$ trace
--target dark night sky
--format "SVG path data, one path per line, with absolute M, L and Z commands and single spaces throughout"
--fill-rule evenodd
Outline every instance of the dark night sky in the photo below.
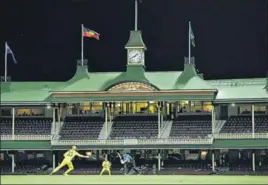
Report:
M 0 7 L 4 7 L 4 15 L 5 21 L 3 31 L 5 40 L 7 40 L 17 59 L 18 64 L 13 64 L 10 56 L 8 60 L 8 73 L 14 81 L 28 80 L 33 81 L 65 81 L 72 77 L 76 69 L 76 59 L 80 58 L 81 24 L 100 33 L 100 40 L 84 39 L 85 49 L 85 56 L 89 61 L 90 71 L 99 71 L 103 72 L 114 71 L 124 71 L 127 60 L 124 46 L 128 39 L 130 30 L 134 28 L 134 0 L 31 0 L 26 1 L 16 0 L 1 0 Z M 139 6 L 139 27 L 143 32 L 143 39 L 148 48 L 146 55 L 146 66 L 148 71 L 171 71 L 183 69 L 184 57 L 188 55 L 188 21 L 191 20 L 196 40 L 196 47 L 191 51 L 196 58 L 196 65 L 200 72 L 204 73 L 206 79 L 223 78 L 264 77 L 268 68 L 267 51 L 267 5 L 265 0 L 144 0 Z M 0 67 L 2 76 L 4 73 L 4 59 Z

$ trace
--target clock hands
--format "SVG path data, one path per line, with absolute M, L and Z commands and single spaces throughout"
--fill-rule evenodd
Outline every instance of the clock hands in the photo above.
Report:
M 135 54 L 135 55 L 130 58 L 130 59 L 134 58 L 139 54 Z

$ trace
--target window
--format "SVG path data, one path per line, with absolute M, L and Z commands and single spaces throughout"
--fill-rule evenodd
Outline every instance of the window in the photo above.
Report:
M 16 115 L 21 116 L 44 116 L 45 112 L 45 108 L 18 108 L 16 111 Z
M 45 112 L 45 109 L 43 108 L 34 108 L 36 109 L 31 109 L 32 113 L 32 115 L 41 116 L 43 116 Z
M 80 103 L 80 110 L 87 111 L 91 110 L 90 109 L 90 103 L 88 102 L 83 102 L 85 103 Z
M 25 108 L 20 108 L 22 109 L 17 109 L 16 113 L 17 111 L 17 115 L 22 116 L 30 116 L 31 114 L 31 109 Z
M 251 105 L 243 105 L 239 106 L 240 108 L 240 112 L 238 113 L 243 114 L 250 114 L 251 112 Z
M 179 112 L 189 112 L 190 111 L 189 108 L 189 101 L 180 101 L 178 107 L 179 105 Z
M 201 112 L 202 110 L 202 103 L 200 102 L 196 102 L 198 101 L 194 102 L 192 100 L 191 105 L 191 112 Z
M 203 111 L 210 112 L 212 111 L 212 102 L 203 102 Z
M 11 109 L 2 109 L 1 111 L 1 115 L 4 116 L 12 116 Z

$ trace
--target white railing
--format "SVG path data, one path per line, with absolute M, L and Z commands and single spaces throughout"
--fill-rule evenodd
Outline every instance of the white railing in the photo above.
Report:
M 221 133 L 217 134 L 214 134 L 214 139 L 268 139 L 268 133 L 253 133 L 255 134 L 249 133 Z
M 51 143 L 53 145 L 158 145 L 177 144 L 211 144 L 213 143 L 213 139 L 181 139 L 177 138 L 179 139 L 130 139 L 110 140 L 52 140 Z
M 211 144 L 213 143 L 213 139 L 186 139 L 176 138 L 170 139 L 166 138 L 168 139 L 140 139 L 138 140 L 138 144 L 141 145 L 146 144 L 144 145 L 152 144 L 156 145 L 171 144 Z
M 1 135 L 1 141 L 6 140 L 50 140 L 52 139 L 52 135 L 14 135 L 14 137 L 11 135 Z
M 53 145 L 124 145 L 124 140 L 52 140 L 51 143 Z

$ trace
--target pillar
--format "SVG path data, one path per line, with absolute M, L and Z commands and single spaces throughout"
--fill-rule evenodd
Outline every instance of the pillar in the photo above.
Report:
M 15 140 L 15 109 L 13 106 L 12 111 L 12 140 Z
M 52 110 L 53 111 L 53 115 L 52 128 L 52 134 L 55 135 L 56 133 L 56 129 L 57 131 L 56 126 L 56 110 L 54 106 Z
M 158 102 L 158 138 L 162 137 L 161 136 L 161 109 L 160 111 L 161 107 L 160 102 Z
M 161 169 L 161 150 L 159 150 L 158 153 L 158 171 L 162 170 Z
M 12 164 L 12 173 L 16 172 L 15 171 L 15 154 L 13 154 L 15 153 L 11 154 Z
M 150 108 L 151 104 L 149 100 L 147 103 L 147 111 L 146 109 L 147 114 L 150 114 Z
M 215 113 L 215 108 L 213 104 L 212 109 L 211 115 L 212 117 L 212 136 L 214 136 L 215 132 L 216 116 Z
M 54 152 L 53 151 L 52 158 L 52 166 L 54 170 L 56 166 L 56 157 Z
M 254 108 L 255 108 L 253 103 L 251 107 L 252 115 L 252 138 L 255 138 L 255 117 Z
M 253 150 L 252 153 L 252 171 L 255 172 L 255 150 Z
M 104 104 L 105 108 L 104 106 L 105 112 L 105 136 L 107 139 L 108 135 L 108 112 L 107 103 Z
M 213 149 L 212 154 L 212 172 L 216 171 L 215 170 L 215 151 Z

